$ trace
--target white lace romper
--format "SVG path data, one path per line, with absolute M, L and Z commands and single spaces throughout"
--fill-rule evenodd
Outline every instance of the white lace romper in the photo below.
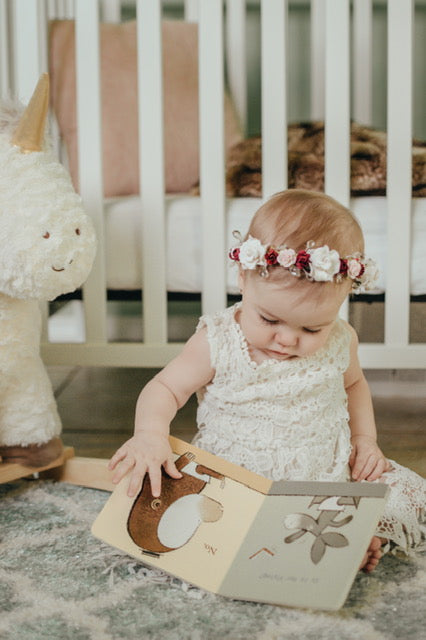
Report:
M 238 304 L 212 316 L 202 316 L 197 328 L 206 327 L 210 349 L 211 363 L 216 372 L 212 382 L 198 392 L 197 433 L 193 444 L 273 480 L 291 480 L 344 481 L 349 479 L 350 433 L 348 422 L 347 399 L 342 376 L 349 364 L 350 334 L 344 322 L 337 320 L 325 346 L 311 356 L 283 361 L 268 359 L 258 364 L 251 359 L 245 338 L 235 316 Z M 420 544 L 424 536 L 425 529 L 420 522 L 425 513 L 426 501 L 426 479 L 392 461 L 392 471 L 383 474 L 380 480 L 390 485 L 391 491 L 378 534 L 388 538 L 405 551 Z

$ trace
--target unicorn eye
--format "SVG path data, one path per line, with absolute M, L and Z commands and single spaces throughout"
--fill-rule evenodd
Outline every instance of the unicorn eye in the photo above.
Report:
M 81 232 L 79 228 L 76 228 L 75 231 L 76 235 L 80 235 Z
M 43 238 L 48 239 L 50 237 L 50 233 L 49 232 L 45 232 L 45 234 L 43 234 Z

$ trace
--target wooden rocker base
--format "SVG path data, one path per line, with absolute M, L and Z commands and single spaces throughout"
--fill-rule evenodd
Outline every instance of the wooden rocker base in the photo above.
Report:
M 9 462 L 0 463 L 0 484 L 13 481 L 21 478 L 28 477 L 46 470 L 65 465 L 66 461 L 74 456 L 74 447 L 64 447 L 64 448 L 60 456 L 45 466 L 37 467 L 30 467 L 17 463 Z
M 74 447 L 64 447 L 62 454 L 56 459 L 47 465 L 40 467 L 30 467 L 15 463 L 0 463 L 0 484 L 10 482 L 37 474 L 39 478 L 46 479 L 52 479 L 85 487 L 99 489 L 112 492 L 114 488 L 111 478 L 111 473 L 107 468 L 108 460 L 95 458 L 74 457 Z
M 60 465 L 40 473 L 41 478 L 47 478 L 80 486 L 108 491 L 112 492 L 115 487 L 111 480 L 112 474 L 108 469 L 108 459 L 81 457 L 70 457 Z

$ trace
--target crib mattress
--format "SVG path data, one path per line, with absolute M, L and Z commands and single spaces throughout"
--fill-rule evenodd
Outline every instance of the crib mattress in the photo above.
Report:
M 201 198 L 184 195 L 166 196 L 167 290 L 171 292 L 197 293 L 201 291 L 202 273 L 202 221 Z M 131 290 L 142 289 L 140 231 L 141 221 L 140 202 L 137 195 L 107 200 L 105 208 L 106 232 L 106 262 L 107 284 L 109 289 Z M 386 251 L 387 201 L 385 197 L 371 197 L 353 198 L 349 204 L 363 228 L 366 244 L 366 254 L 378 262 L 381 273 L 377 288 L 373 293 L 383 293 L 386 288 Z M 413 198 L 411 269 L 411 295 L 426 295 L 426 199 Z M 227 200 L 226 229 L 228 247 L 234 243 L 232 232 L 235 228 L 243 234 L 247 231 L 251 217 L 260 205 L 262 200 L 255 198 L 237 198 Z M 237 293 L 236 270 L 230 263 L 227 275 L 227 293 Z

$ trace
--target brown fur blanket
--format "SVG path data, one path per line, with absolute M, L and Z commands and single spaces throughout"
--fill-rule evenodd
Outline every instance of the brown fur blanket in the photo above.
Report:
M 386 191 L 386 150 L 387 146 L 386 133 L 352 122 L 351 127 L 351 196 L 376 195 L 384 195 Z M 324 191 L 324 122 L 319 122 L 291 124 L 288 128 L 288 187 L 320 191 Z M 226 171 L 226 189 L 228 197 L 243 196 L 260 197 L 262 193 L 261 137 L 252 137 L 232 146 L 228 153 Z M 414 140 L 413 145 L 412 197 L 426 197 L 426 143 Z

